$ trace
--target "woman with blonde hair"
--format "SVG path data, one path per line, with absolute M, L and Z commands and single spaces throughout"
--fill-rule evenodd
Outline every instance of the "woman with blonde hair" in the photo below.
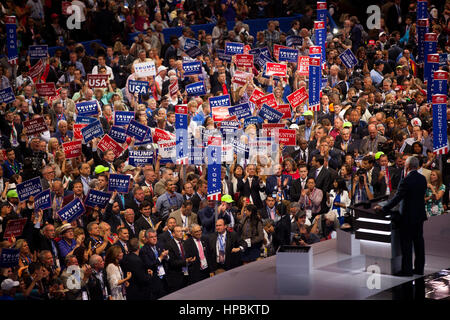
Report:
M 33 262 L 36 261 L 36 256 L 31 254 L 31 252 L 28 244 L 26 240 L 22 239 L 18 239 L 20 240 L 17 240 L 14 246 L 14 248 L 19 250 L 19 266 L 20 268 L 25 267 L 29 265 Z

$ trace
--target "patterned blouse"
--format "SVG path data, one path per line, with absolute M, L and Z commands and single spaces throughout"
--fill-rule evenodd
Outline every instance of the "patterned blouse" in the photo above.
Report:
M 427 215 L 428 217 L 432 216 L 436 216 L 444 213 L 442 198 L 440 200 L 430 199 L 426 202 L 425 206 Z M 432 196 L 432 192 L 430 188 L 427 188 L 425 197 L 428 197 Z M 441 191 L 441 190 L 445 192 L 445 185 L 443 184 L 442 183 L 437 192 Z

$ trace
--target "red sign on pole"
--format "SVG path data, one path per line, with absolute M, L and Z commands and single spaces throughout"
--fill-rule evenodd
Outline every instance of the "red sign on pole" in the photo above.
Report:
M 296 146 L 296 130 L 294 129 L 280 129 L 279 128 L 278 133 L 279 144 L 283 144 L 285 146 Z
M 299 75 L 308 76 L 309 76 L 309 56 L 298 56 L 298 71 Z
M 28 74 L 33 80 L 35 83 L 35 79 L 41 75 L 45 68 L 45 64 L 41 58 L 40 60 L 29 69 Z
M 187 105 L 176 105 L 175 108 L 175 113 L 178 114 L 182 114 L 186 115 L 188 114 L 188 110 Z
M 27 120 L 23 122 L 23 125 L 26 130 L 27 135 L 34 135 L 39 134 L 43 132 L 48 131 L 48 128 L 43 117 L 39 117 L 39 118 Z
M 66 159 L 70 159 L 79 157 L 82 153 L 82 141 L 80 140 L 74 140 L 76 141 L 67 142 L 62 144 Z
M 108 150 L 112 150 L 117 158 L 118 157 L 119 157 L 123 151 L 123 147 L 119 144 L 107 134 L 105 134 L 102 139 L 98 142 L 98 146 L 97 146 L 101 151 L 105 152 Z
M 296 108 L 298 106 L 302 104 L 308 99 L 308 95 L 305 87 L 302 87 L 300 88 L 291 94 L 287 96 L 287 99 L 292 107 L 292 108 Z
M 105 74 L 88 74 L 87 76 L 88 84 L 90 88 L 107 88 L 108 86 L 108 81 L 109 75 Z
M 25 225 L 27 221 L 27 218 L 24 218 L 20 219 L 8 220 L 5 231 L 3 236 L 6 240 L 6 238 L 10 238 L 12 236 L 17 237 L 21 235 L 23 231 Z
M 46 97 L 56 96 L 56 89 L 55 84 L 54 82 L 50 82 L 48 83 L 36 83 L 36 90 L 40 97 L 41 96 L 48 96 Z
M 253 60 L 254 56 L 250 54 L 239 54 L 235 55 L 235 62 L 238 67 L 243 67 L 252 68 L 254 63 Z
M 285 64 L 277 63 L 273 63 L 267 62 L 266 65 L 266 75 L 269 76 L 274 76 L 285 77 L 287 74 L 287 65 Z

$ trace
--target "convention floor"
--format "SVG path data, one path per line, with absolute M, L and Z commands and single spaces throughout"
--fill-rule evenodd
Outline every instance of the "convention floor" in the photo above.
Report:
M 352 256 L 336 251 L 336 240 L 327 240 L 313 245 L 313 270 L 309 276 L 291 275 L 277 275 L 275 256 L 239 267 L 182 289 L 162 298 L 162 300 L 290 300 L 319 300 L 327 299 L 350 300 L 373 299 L 394 299 L 393 293 L 388 290 L 424 277 L 421 276 L 407 277 L 398 277 L 387 275 L 380 275 L 380 289 L 369 289 L 367 284 L 370 274 L 365 272 L 365 255 Z M 426 258 L 425 275 L 429 275 L 450 267 L 450 215 L 446 214 L 441 216 L 433 217 L 424 224 L 424 234 L 426 250 Z

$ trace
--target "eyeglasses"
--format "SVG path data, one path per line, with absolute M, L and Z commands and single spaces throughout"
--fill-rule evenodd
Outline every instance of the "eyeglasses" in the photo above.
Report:
M 55 173 L 55 171 L 49 171 L 45 174 L 50 174 Z

